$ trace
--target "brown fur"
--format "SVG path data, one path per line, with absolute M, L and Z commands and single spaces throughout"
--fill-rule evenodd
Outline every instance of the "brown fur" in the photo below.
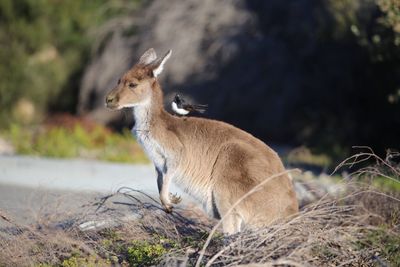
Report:
M 264 143 L 250 134 L 231 125 L 220 121 L 191 117 L 176 117 L 165 111 L 163 107 L 163 96 L 161 88 L 156 78 L 152 74 L 152 70 L 158 68 L 161 61 L 157 59 L 155 63 L 144 65 L 140 63 L 134 67 L 123 76 L 119 85 L 108 94 L 106 102 L 109 107 L 113 109 L 134 105 L 134 114 L 139 113 L 139 109 L 144 110 L 145 129 L 135 129 L 137 135 L 141 130 L 149 132 L 142 138 L 144 147 L 149 150 L 150 158 L 153 156 L 161 183 L 159 187 L 161 201 L 168 212 L 172 209 L 171 202 L 167 194 L 169 181 L 171 179 L 189 193 L 203 203 L 207 211 L 215 216 L 214 207 L 221 216 L 225 215 L 232 205 L 242 196 L 270 176 L 284 171 L 283 165 L 278 155 Z M 298 212 L 298 205 L 291 181 L 287 174 L 281 176 L 266 183 L 262 188 L 242 201 L 225 220 L 223 224 L 224 232 L 231 234 L 240 231 L 242 223 L 251 226 L 263 226 L 290 215 Z M 134 89 L 128 88 L 129 83 L 138 84 Z

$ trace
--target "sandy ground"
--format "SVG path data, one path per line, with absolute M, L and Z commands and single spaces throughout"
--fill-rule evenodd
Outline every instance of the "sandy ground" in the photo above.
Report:
M 33 187 L 41 187 L 51 189 L 69 190 L 78 191 L 86 191 L 109 192 L 117 189 L 122 186 L 131 186 L 137 189 L 149 191 L 156 193 L 156 175 L 152 165 L 136 165 L 107 163 L 95 161 L 75 159 L 69 160 L 40 158 L 21 156 L 0 156 L 0 183 Z
M 156 181 L 156 175 L 152 165 L 140 165 L 118 164 L 76 159 L 69 160 L 40 158 L 21 156 L 0 156 L 0 211 L 5 212 L 21 223 L 30 223 L 35 221 L 39 218 L 54 213 L 81 213 L 86 207 L 81 207 L 86 204 L 92 202 L 101 197 L 115 192 L 122 187 L 128 187 L 143 191 L 157 199 L 158 195 Z M 177 193 L 183 197 L 183 205 L 194 201 L 176 187 L 172 185 L 171 192 Z

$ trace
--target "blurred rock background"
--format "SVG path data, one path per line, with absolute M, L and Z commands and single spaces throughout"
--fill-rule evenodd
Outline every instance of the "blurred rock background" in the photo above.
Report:
M 352 145 L 369 145 L 379 152 L 389 148 L 398 148 L 400 131 L 400 5 L 398 0 L 298 0 L 282 1 L 242 0 L 132 1 L 122 0 L 104 1 L 2 0 L 0 4 L 0 101 L 1 105 L 0 122 L 4 129 L 16 121 L 23 124 L 36 123 L 55 113 L 66 112 L 91 118 L 103 124 L 121 128 L 133 125 L 128 112 L 110 112 L 104 108 L 104 96 L 116 83 L 121 74 L 130 68 L 147 48 L 152 47 L 161 55 L 171 48 L 174 52 L 161 77 L 161 82 L 166 93 L 166 107 L 176 91 L 198 103 L 206 103 L 210 106 L 206 117 L 224 120 L 248 131 L 267 142 L 293 146 L 305 145 L 318 152 L 341 157 L 349 153 Z

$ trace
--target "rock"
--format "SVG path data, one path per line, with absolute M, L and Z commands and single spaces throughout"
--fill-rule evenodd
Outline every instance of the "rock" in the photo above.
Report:
M 226 65 L 240 53 L 240 43 L 230 41 L 247 32 L 251 32 L 253 24 L 252 17 L 249 12 L 244 6 L 244 1 L 219 1 L 213 0 L 201 1 L 191 0 L 182 2 L 177 0 L 167 1 L 161 1 L 155 0 L 139 14 L 134 20 L 126 21 L 119 27 L 105 26 L 112 29 L 102 51 L 98 52 L 86 69 L 81 85 L 78 111 L 82 114 L 88 113 L 98 121 L 106 123 L 113 119 L 120 118 L 120 114 L 107 111 L 104 107 L 104 98 L 106 93 L 113 88 L 120 76 L 134 64 L 144 51 L 151 47 L 155 48 L 159 55 L 165 53 L 168 49 L 172 49 L 173 54 L 161 77 L 162 83 L 167 92 L 176 91 L 178 87 L 186 94 L 194 94 L 188 87 L 199 81 L 208 81 L 216 78 L 221 67 Z M 137 33 L 133 36 L 127 36 L 123 33 L 131 27 L 137 27 Z M 138 20 L 142 24 L 136 25 Z
M 338 198 L 346 192 L 349 188 L 348 180 L 344 179 L 337 180 L 337 177 L 333 177 L 324 173 L 317 175 L 310 171 L 306 171 L 301 174 L 295 176 L 293 180 L 294 188 L 296 192 L 297 198 L 299 202 L 301 207 L 314 202 L 320 199 Z
M 272 140 L 277 143 L 297 144 L 306 142 L 312 144 L 332 139 L 349 144 L 357 143 L 361 140 L 371 140 L 371 132 L 362 129 L 376 129 L 379 123 L 387 123 L 376 116 L 376 121 L 369 120 L 369 106 L 375 106 L 374 102 L 365 103 L 359 100 L 360 95 L 368 94 L 364 85 L 370 85 L 368 99 L 381 99 L 380 93 L 383 86 L 378 81 L 380 76 L 384 81 L 395 78 L 395 71 L 388 73 L 374 71 L 374 65 L 369 61 L 368 52 L 358 44 L 356 39 L 345 37 L 352 34 L 349 27 L 339 23 L 332 10 L 331 2 L 302 0 L 285 2 L 277 0 L 266 1 L 258 0 L 207 0 L 203 1 L 153 0 L 135 14 L 118 20 L 113 20 L 104 26 L 92 60 L 85 70 L 79 96 L 79 113 L 89 115 L 102 123 L 121 122 L 126 125 L 133 123 L 132 117 L 120 112 L 110 112 L 104 108 L 104 95 L 114 87 L 120 76 L 134 64 L 144 51 L 153 46 L 160 55 L 172 48 L 173 53 L 161 76 L 161 83 L 166 93 L 165 101 L 169 104 L 175 92 L 179 91 L 186 98 L 193 98 L 195 102 L 208 104 L 207 117 L 227 121 L 259 137 L 268 143 Z M 376 7 L 363 1 L 358 8 L 365 14 L 374 14 Z M 388 129 L 397 123 L 387 120 Z M 338 37 L 338 30 L 349 31 Z M 396 136 L 398 132 L 386 131 Z M 378 130 L 378 141 L 382 139 Z

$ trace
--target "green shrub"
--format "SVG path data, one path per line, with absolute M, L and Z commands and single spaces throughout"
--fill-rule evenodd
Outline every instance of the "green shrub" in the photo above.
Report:
M 400 192 L 400 180 L 396 180 L 395 178 L 391 179 L 389 179 L 386 177 L 380 176 L 374 177 L 372 184 L 376 187 L 384 191 L 387 191 Z
M 168 251 L 160 244 L 152 244 L 146 241 L 134 241 L 131 246 L 127 247 L 127 260 L 130 266 L 148 266 L 156 264 L 160 261 L 161 256 Z
M 112 132 L 103 126 L 97 125 L 92 129 L 85 129 L 82 125 L 77 124 L 70 128 L 59 126 L 32 129 L 14 124 L 7 131 L 3 131 L 2 135 L 11 141 L 15 148 L 18 154 L 33 155 L 48 157 L 65 158 L 70 158 L 77 157 L 118 162 L 143 163 L 147 163 L 148 160 L 128 129 L 121 134 Z
M 139 1 L 132 1 L 116 0 L 112 1 L 102 0 L 76 0 L 72 1 L 64 0 L 57 1 L 47 0 L 2 0 L 0 4 L 0 62 L 0 104 L 2 108 L 0 115 L 0 126 L 6 126 L 14 120 L 12 109 L 17 101 L 22 98 L 32 101 L 39 114 L 47 109 L 50 104 L 60 109 L 71 111 L 75 108 L 76 96 L 80 82 L 79 75 L 82 71 L 89 58 L 92 43 L 95 36 L 89 33 L 110 18 L 131 12 Z
M 371 248 L 376 249 L 378 253 L 377 253 L 380 258 L 390 263 L 390 266 L 400 266 L 400 234 L 390 231 L 386 229 L 382 228 L 383 229 L 368 230 L 364 235 L 362 239 L 356 243 L 357 247 L 362 249 L 365 248 Z
M 391 27 L 396 34 L 396 38 L 395 41 L 396 45 L 400 45 L 400 2 L 397 0 L 377 0 L 377 3 L 384 15 L 380 18 L 380 22 L 387 27 Z
M 110 261 L 99 258 L 93 257 L 95 256 L 83 257 L 77 256 L 73 256 L 69 258 L 62 261 L 61 266 L 62 267 L 79 267 L 83 266 L 88 267 L 107 266 L 108 266 L 112 265 Z

